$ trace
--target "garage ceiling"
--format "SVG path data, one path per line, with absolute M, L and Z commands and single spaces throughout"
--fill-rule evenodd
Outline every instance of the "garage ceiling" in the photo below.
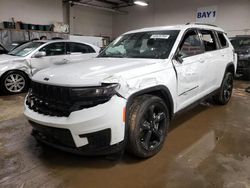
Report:
M 63 2 L 67 2 L 69 3 L 73 6 L 74 5 L 86 5 L 100 7 L 112 9 L 116 10 L 120 8 L 131 6 L 133 6 L 133 0 L 66 0 Z

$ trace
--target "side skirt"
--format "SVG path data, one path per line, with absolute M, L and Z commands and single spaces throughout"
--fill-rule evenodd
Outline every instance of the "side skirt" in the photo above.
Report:
M 196 107 L 201 103 L 215 95 L 220 91 L 220 88 L 217 89 L 209 94 L 205 96 L 193 103 L 186 107 L 175 113 L 174 114 L 173 119 L 175 119 L 182 114 L 185 113 L 190 110 Z

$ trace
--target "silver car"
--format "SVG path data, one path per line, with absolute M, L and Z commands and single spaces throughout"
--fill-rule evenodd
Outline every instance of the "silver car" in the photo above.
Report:
M 77 42 L 65 40 L 55 40 L 51 41 L 37 41 L 29 42 L 25 44 L 18 47 L 12 51 L 7 54 L 0 55 L 0 92 L 10 94 L 19 93 L 24 91 L 28 89 L 29 85 L 29 78 L 37 72 L 48 67 L 53 66 L 64 64 L 77 62 L 95 57 L 99 52 L 100 48 L 87 43 Z

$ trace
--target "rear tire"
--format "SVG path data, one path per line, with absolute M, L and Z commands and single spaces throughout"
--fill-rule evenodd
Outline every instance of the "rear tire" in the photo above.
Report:
M 218 94 L 213 97 L 214 100 L 216 104 L 223 105 L 227 104 L 229 101 L 231 97 L 233 89 L 233 74 L 231 72 L 227 72 L 224 77 L 222 84 L 218 93 Z
M 0 87 L 1 91 L 5 94 L 14 94 L 21 93 L 28 90 L 29 80 L 26 74 L 20 71 L 10 71 L 6 73 L 2 76 L 2 77 L 0 81 Z
M 128 151 L 137 156 L 143 158 L 148 158 L 158 153 L 161 149 L 164 143 L 167 134 L 169 123 L 169 113 L 168 109 L 166 105 L 161 98 L 154 96 L 148 95 L 144 95 L 146 96 L 139 97 L 134 101 L 130 108 L 129 113 L 128 125 L 129 127 L 129 134 L 128 143 L 127 147 Z

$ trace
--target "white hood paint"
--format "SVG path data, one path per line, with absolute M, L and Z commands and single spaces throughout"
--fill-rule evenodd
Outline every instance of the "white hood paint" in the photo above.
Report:
M 25 58 L 23 57 L 14 56 L 6 54 L 2 54 L 4 55 L 0 55 L 0 65 L 7 63 L 16 62 L 25 60 Z
M 145 75 L 153 72 L 161 70 L 160 66 L 149 66 L 156 63 L 165 62 L 165 60 L 152 59 L 118 58 L 95 58 L 84 62 L 60 66 L 61 67 L 52 67 L 48 69 L 43 70 L 34 75 L 32 79 L 37 82 L 49 84 L 53 85 L 68 86 L 72 87 L 91 86 L 97 86 L 104 82 L 113 82 L 130 79 L 134 77 Z M 47 81 L 43 80 L 46 78 L 50 79 Z

